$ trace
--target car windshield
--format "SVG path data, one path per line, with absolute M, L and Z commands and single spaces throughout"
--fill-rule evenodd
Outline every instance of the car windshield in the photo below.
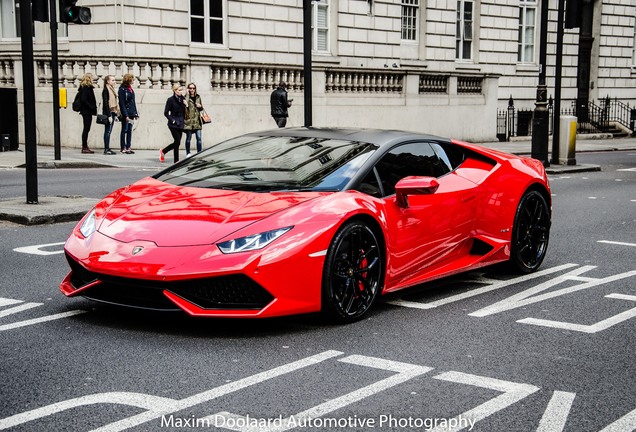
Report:
M 251 136 L 238 137 L 218 144 L 155 176 L 158 180 L 180 186 L 186 186 L 260 192 L 296 190 L 309 191 L 341 191 L 378 147 L 374 145 L 354 141 L 309 137 Z

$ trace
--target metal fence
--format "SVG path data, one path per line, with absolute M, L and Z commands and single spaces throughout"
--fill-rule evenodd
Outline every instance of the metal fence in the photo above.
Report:
M 612 99 L 608 97 L 599 100 L 597 105 L 594 101 L 579 105 L 576 100 L 572 101 L 570 107 L 561 108 L 560 115 L 577 116 L 577 133 L 581 134 L 604 133 L 634 133 L 636 125 L 636 109 L 616 98 Z M 515 108 L 513 97 L 509 97 L 508 108 L 497 110 L 497 138 L 501 141 L 509 141 L 511 137 L 532 135 L 532 120 L 534 109 L 524 108 Z M 554 115 L 554 108 L 552 96 L 548 101 L 549 121 L 549 135 L 553 133 Z

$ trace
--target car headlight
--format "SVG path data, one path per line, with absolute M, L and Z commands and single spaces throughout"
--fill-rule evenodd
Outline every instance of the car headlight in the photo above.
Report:
M 262 249 L 280 237 L 292 228 L 291 226 L 289 227 L 281 228 L 227 241 L 219 243 L 217 245 L 221 252 L 227 254 Z
M 95 209 L 92 209 L 87 215 L 84 219 L 79 229 L 82 235 L 87 239 L 91 234 L 95 232 L 96 228 Z

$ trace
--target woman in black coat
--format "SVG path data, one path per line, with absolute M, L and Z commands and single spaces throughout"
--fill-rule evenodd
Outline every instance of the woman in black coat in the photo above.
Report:
M 165 153 L 173 150 L 174 160 L 175 163 L 179 161 L 179 148 L 184 128 L 185 112 L 187 105 L 184 95 L 184 87 L 179 84 L 174 84 L 172 88 L 174 94 L 166 100 L 164 115 L 168 120 L 168 126 L 173 138 L 173 142 L 167 146 L 160 150 L 160 161 L 165 162 Z
M 95 152 L 88 147 L 88 136 L 92 124 L 93 118 L 97 113 L 97 107 L 93 83 L 93 75 L 89 73 L 84 75 L 83 79 L 81 80 L 78 92 L 79 96 L 80 106 L 79 112 L 83 119 L 82 144 L 82 153 L 93 153 Z

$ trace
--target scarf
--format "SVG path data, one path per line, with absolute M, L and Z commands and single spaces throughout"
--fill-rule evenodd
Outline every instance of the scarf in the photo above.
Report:
M 115 91 L 113 86 L 107 84 L 107 86 L 109 93 L 109 99 L 108 103 L 110 112 L 115 112 L 118 117 L 120 115 L 120 111 L 119 106 L 117 100 L 117 94 Z

